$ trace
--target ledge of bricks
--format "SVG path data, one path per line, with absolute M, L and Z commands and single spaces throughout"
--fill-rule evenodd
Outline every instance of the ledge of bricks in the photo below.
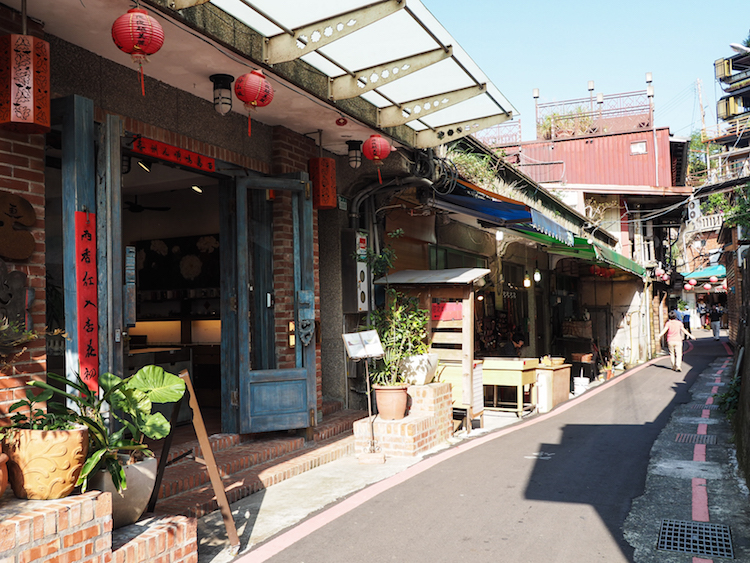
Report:
M 9 487 L 0 499 L 0 563 L 29 563 L 33 561 L 43 561 L 53 563 L 72 563 L 83 561 L 90 563 L 139 563 L 149 561 L 159 561 L 165 563 L 197 563 L 197 536 L 196 521 L 182 516 L 173 516 L 143 520 L 135 525 L 112 531 L 111 494 L 94 491 L 55 500 L 26 500 L 16 499 Z
M 449 383 L 432 383 L 425 385 L 415 385 L 408 388 L 411 403 L 408 415 L 400 420 L 382 420 L 376 416 L 373 425 L 374 436 L 381 452 L 388 456 L 406 457 L 418 455 L 442 444 L 451 436 L 453 430 L 452 415 L 452 402 L 451 387 Z M 357 453 L 364 452 L 368 445 L 370 437 L 370 420 L 366 418 L 354 423 L 355 449 Z

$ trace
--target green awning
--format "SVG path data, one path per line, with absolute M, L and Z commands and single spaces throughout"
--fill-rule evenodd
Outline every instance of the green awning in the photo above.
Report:
M 586 239 L 579 237 L 574 237 L 574 244 L 570 246 L 564 245 L 554 238 L 544 234 L 527 230 L 513 229 L 514 232 L 545 246 L 548 253 L 569 257 L 572 257 L 591 262 L 603 262 L 622 270 L 642 277 L 645 273 L 645 268 L 632 260 L 612 250 L 602 246 L 597 243 L 591 244 Z

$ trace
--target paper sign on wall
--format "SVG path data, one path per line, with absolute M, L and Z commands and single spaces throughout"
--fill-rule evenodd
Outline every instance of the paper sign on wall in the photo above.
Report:
M 98 316 L 96 250 L 96 221 L 95 214 L 84 212 L 75 212 L 75 228 L 77 311 L 78 324 L 77 328 L 80 377 L 93 392 L 98 390 L 99 351 L 98 342 Z

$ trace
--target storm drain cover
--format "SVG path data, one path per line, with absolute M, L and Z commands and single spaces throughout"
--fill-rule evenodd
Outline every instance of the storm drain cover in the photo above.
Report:
M 734 558 L 729 526 L 701 522 L 669 520 L 662 520 L 657 549 L 667 551 L 689 553 L 711 557 Z
M 700 409 L 704 409 L 715 410 L 719 408 L 718 405 L 714 404 L 709 404 L 711 405 L 704 404 L 692 403 L 690 408 Z
M 703 444 L 716 444 L 717 440 L 715 435 L 705 435 L 682 433 L 678 433 L 676 436 L 676 442 L 682 443 Z

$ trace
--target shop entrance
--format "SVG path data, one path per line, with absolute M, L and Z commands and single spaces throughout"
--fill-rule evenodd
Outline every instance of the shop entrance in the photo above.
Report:
M 172 373 L 188 368 L 192 376 L 201 408 L 220 411 L 221 431 L 243 433 L 313 427 L 316 420 L 312 203 L 307 174 L 273 178 L 249 175 L 244 169 L 236 179 L 231 174 L 207 173 L 174 162 L 176 148 L 161 144 L 149 158 L 135 144 L 144 140 L 124 133 L 119 117 L 107 116 L 105 123 L 94 123 L 93 102 L 77 96 L 55 100 L 52 120 L 60 133 L 56 159 L 58 173 L 48 172 L 48 271 L 63 297 L 63 322 L 67 332 L 61 366 L 69 378 L 75 378 L 79 357 L 76 260 L 74 217 L 82 214 L 96 223 L 98 347 L 91 347 L 98 357 L 99 371 L 127 375 L 145 364 L 159 364 Z M 266 197 L 269 189 L 291 191 L 289 220 L 293 236 L 293 254 L 287 258 L 294 271 L 291 284 L 297 345 L 295 368 L 276 370 L 273 259 L 273 207 Z M 172 150 L 171 160 L 161 156 Z M 225 170 L 238 168 L 222 163 Z M 201 155 L 192 154 L 194 164 Z

